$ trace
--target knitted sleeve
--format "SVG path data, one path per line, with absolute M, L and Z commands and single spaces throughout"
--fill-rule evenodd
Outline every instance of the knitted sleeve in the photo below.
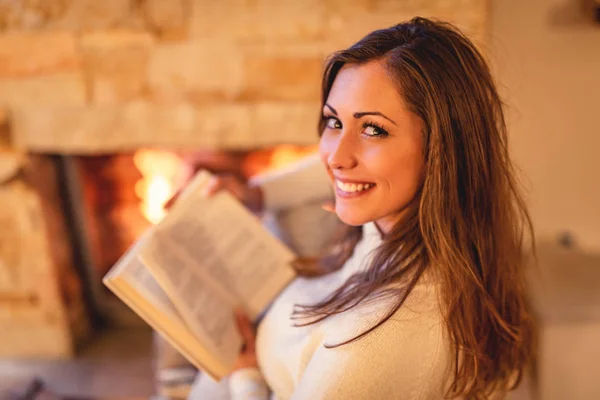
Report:
M 269 400 L 269 389 L 260 371 L 256 368 L 244 368 L 236 371 L 232 373 L 229 379 L 229 387 L 231 400 Z

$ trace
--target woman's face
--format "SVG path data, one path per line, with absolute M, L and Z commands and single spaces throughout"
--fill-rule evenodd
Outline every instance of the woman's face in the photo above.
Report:
M 344 223 L 357 226 L 374 220 L 384 233 L 388 232 L 398 220 L 409 203 L 415 196 L 421 184 L 424 169 L 423 146 L 423 121 L 416 115 L 408 110 L 394 83 L 382 65 L 377 61 L 360 65 L 350 64 L 344 66 L 338 73 L 322 111 L 326 125 L 320 140 L 320 153 L 334 187 L 336 195 L 336 213 Z

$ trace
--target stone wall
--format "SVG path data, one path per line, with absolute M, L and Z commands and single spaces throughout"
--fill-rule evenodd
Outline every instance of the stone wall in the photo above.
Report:
M 315 125 L 322 63 L 327 54 L 352 43 L 371 30 L 392 25 L 417 15 L 441 18 L 453 21 L 480 44 L 485 39 L 487 0 L 312 0 L 300 1 L 268 0 L 19 0 L 0 2 L 0 101 L 10 113 L 14 146 L 28 150 L 74 153 L 112 152 L 151 145 L 177 147 L 234 148 L 282 143 L 308 144 L 316 141 Z
M 48 156 L 29 156 L 11 160 L 18 168 L 11 168 L 12 175 L 7 174 L 8 169 L 4 168 L 4 179 L 0 181 L 0 357 L 31 356 L 42 357 L 63 357 L 73 355 L 77 343 L 86 337 L 90 327 L 83 300 L 82 288 L 74 267 L 70 245 L 61 206 L 55 165 Z M 0 150 L 0 164 L 7 166 L 10 155 Z

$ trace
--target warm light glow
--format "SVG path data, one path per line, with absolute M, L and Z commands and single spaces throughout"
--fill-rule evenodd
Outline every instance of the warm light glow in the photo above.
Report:
M 279 146 L 272 154 L 269 168 L 276 169 L 283 167 L 300 159 L 308 155 L 317 151 L 317 146 L 312 146 L 308 147 L 300 148 L 296 146 Z
M 178 156 L 171 152 L 156 150 L 139 150 L 134 155 L 133 161 L 143 177 L 136 183 L 135 188 L 136 195 L 140 198 L 140 210 L 146 219 L 154 224 L 158 223 L 165 215 L 164 205 L 175 193 L 185 179 L 186 166 Z
M 246 176 L 252 176 L 279 169 L 284 167 L 309 155 L 318 151 L 318 145 L 308 146 L 280 145 L 272 149 L 255 151 L 248 156 L 243 167 Z

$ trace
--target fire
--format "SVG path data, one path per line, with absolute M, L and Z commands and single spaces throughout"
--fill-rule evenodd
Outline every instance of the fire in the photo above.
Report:
M 178 156 L 171 152 L 156 150 L 139 150 L 134 155 L 133 161 L 135 165 L 142 174 L 142 178 L 136 182 L 135 191 L 136 195 L 140 198 L 140 210 L 146 219 L 150 222 L 154 224 L 158 223 L 166 214 L 164 207 L 165 203 L 174 195 L 183 182 L 187 180 L 188 167 Z
M 165 216 L 166 212 L 164 208 L 165 203 L 183 186 L 187 183 L 192 176 L 195 164 L 201 164 L 202 157 L 193 157 L 187 161 L 173 152 L 160 150 L 141 149 L 134 154 L 133 161 L 143 177 L 135 184 L 135 192 L 140 201 L 140 210 L 142 214 L 149 222 L 156 224 Z M 252 176 L 277 169 L 285 166 L 316 151 L 317 146 L 304 146 L 282 145 L 271 149 L 256 150 L 249 153 L 240 167 L 245 176 Z M 209 164 L 210 158 L 205 161 Z

